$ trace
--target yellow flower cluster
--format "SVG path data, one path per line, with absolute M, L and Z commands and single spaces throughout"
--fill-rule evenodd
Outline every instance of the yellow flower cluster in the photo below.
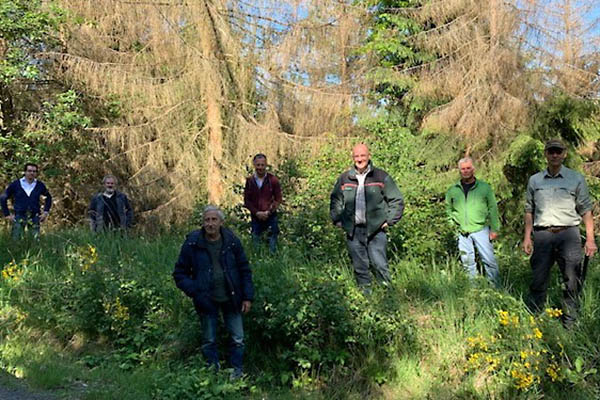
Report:
M 474 349 L 478 349 L 483 351 L 487 351 L 489 347 L 485 339 L 480 335 L 476 335 L 478 336 L 467 338 L 467 342 L 470 348 Z
M 531 316 L 520 319 L 518 314 L 507 310 L 497 310 L 498 322 L 495 333 L 489 336 L 478 335 L 467 338 L 468 348 L 465 371 L 484 371 L 492 375 L 507 373 L 515 388 L 522 391 L 528 391 L 540 384 L 544 380 L 559 381 L 563 379 L 559 357 L 564 356 L 564 348 L 559 341 L 560 353 L 554 354 L 547 346 L 543 330 L 548 324 L 552 323 L 551 319 L 561 317 L 562 311 L 558 309 L 550 308 L 540 317 Z M 520 341 L 519 347 L 515 347 L 515 341 L 519 338 L 526 339 L 525 343 Z M 509 366 L 504 369 L 500 366 Z
M 518 327 L 519 325 L 519 317 L 516 315 L 511 315 L 508 311 L 500 310 L 498 311 L 499 319 L 499 323 L 504 326 L 511 326 Z
M 81 268 L 83 272 L 90 270 L 93 265 L 98 261 L 98 256 L 96 248 L 90 244 L 86 245 L 88 246 L 83 246 L 78 249 L 78 252 L 80 259 Z
M 551 363 L 550 363 L 546 369 L 546 372 L 553 382 L 562 380 L 562 376 L 560 374 L 560 368 L 557 363 L 553 362 Z
M 511 375 L 515 382 L 515 387 L 520 390 L 526 390 L 530 388 L 533 384 L 540 384 L 540 378 L 529 371 L 530 365 L 527 363 L 524 364 L 520 363 L 513 363 L 513 367 L 510 372 Z
M 561 309 L 553 308 L 547 308 L 545 311 L 548 316 L 554 318 L 556 318 L 561 317 L 563 313 Z
M 13 260 L 3 268 L 2 273 L 2 278 L 7 281 L 18 282 L 22 276 L 24 271 L 17 263 Z
M 104 304 L 104 309 L 106 313 L 111 315 L 116 322 L 122 323 L 130 319 L 129 311 L 128 307 L 122 304 L 120 298 L 117 296 L 114 303 L 106 302 Z

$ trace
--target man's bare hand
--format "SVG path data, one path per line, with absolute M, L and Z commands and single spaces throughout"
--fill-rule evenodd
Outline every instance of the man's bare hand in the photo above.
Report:
M 492 232 L 492 230 L 489 234 L 489 240 L 492 241 L 496 239 L 497 239 L 498 235 L 498 233 L 496 232 Z
M 49 214 L 48 212 L 44 211 L 40 217 L 40 222 L 44 222 L 47 218 Z
M 15 222 L 15 216 L 13 215 L 9 215 L 4 217 L 5 219 L 6 220 L 11 222 Z
M 590 239 L 586 239 L 585 245 L 584 247 L 585 255 L 592 258 L 597 251 L 597 246 L 594 239 L 592 238 Z
M 381 229 L 384 231 L 388 231 L 387 230 L 389 226 L 387 222 L 385 222 L 381 225 Z
M 523 251 L 528 255 L 529 255 L 532 253 L 533 249 L 533 245 L 531 239 L 532 238 L 526 238 L 523 240 L 522 247 Z
M 243 301 L 242 304 L 241 310 L 244 314 L 250 311 L 251 307 L 251 301 Z

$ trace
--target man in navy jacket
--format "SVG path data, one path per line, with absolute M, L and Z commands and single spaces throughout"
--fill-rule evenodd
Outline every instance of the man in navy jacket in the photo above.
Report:
M 27 163 L 24 168 L 24 177 L 20 179 L 13 181 L 0 196 L 0 204 L 5 218 L 13 223 L 12 236 L 16 239 L 20 238 L 25 227 L 32 228 L 36 237 L 39 235 L 40 223 L 47 219 L 52 203 L 52 198 L 44 183 L 36 179 L 38 174 L 38 165 L 31 163 Z M 44 209 L 40 215 L 40 197 L 45 196 Z M 14 214 L 10 213 L 7 200 L 10 198 L 13 204 Z
M 173 277 L 178 288 L 192 299 L 196 310 L 201 318 L 203 333 L 203 341 L 202 350 L 208 364 L 219 369 L 219 358 L 217 350 L 217 336 L 218 316 L 221 311 L 226 326 L 231 336 L 229 359 L 234 371 L 232 377 L 236 378 L 241 377 L 244 348 L 244 337 L 242 315 L 250 310 L 254 294 L 251 269 L 240 241 L 231 231 L 223 226 L 224 216 L 221 210 L 214 206 L 207 206 L 203 213 L 203 229 L 191 232 L 186 238 L 175 266 Z

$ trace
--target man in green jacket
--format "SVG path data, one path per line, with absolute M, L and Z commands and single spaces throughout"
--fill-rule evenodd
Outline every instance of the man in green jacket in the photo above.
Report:
M 366 145 L 361 143 L 353 148 L 352 155 L 354 166 L 340 175 L 331 194 L 330 205 L 330 213 L 332 220 L 335 225 L 344 229 L 357 283 L 367 292 L 371 282 L 369 264 L 374 265 L 376 279 L 383 282 L 390 282 L 390 276 L 386 252 L 387 242 L 386 229 L 401 220 L 404 207 L 402 195 L 392 178 L 384 171 L 373 166 L 370 160 L 370 154 Z
M 472 279 L 477 276 L 477 268 L 475 260 L 475 247 L 483 262 L 487 279 L 497 287 L 499 286 L 498 265 L 494 254 L 492 242 L 497 238 L 500 226 L 496 201 L 493 190 L 489 184 L 474 177 L 475 170 L 472 159 L 467 157 L 460 160 L 458 164 L 461 177 L 460 181 L 452 185 L 446 193 L 446 211 L 451 222 L 458 230 L 458 247 L 462 263 Z

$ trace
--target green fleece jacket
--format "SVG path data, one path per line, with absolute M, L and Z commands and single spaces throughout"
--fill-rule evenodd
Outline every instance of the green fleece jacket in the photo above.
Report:
M 493 190 L 489 184 L 477 179 L 475 184 L 469 191 L 466 197 L 460 181 L 452 185 L 446 193 L 446 208 L 447 214 L 452 223 L 459 228 L 461 232 L 470 233 L 476 232 L 482 229 L 486 226 L 490 226 L 491 232 L 498 232 L 500 228 L 500 224 L 495 196 Z

